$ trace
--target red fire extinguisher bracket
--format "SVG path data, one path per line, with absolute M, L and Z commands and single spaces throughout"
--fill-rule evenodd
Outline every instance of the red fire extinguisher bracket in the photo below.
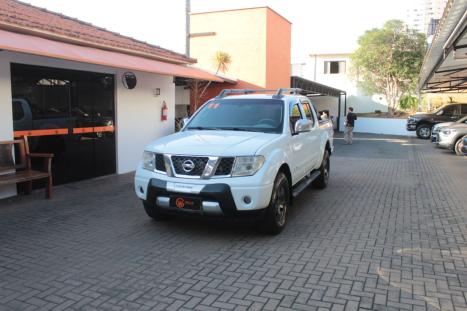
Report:
M 163 101 L 161 111 L 161 121 L 167 121 L 168 117 L 168 107 L 165 101 Z

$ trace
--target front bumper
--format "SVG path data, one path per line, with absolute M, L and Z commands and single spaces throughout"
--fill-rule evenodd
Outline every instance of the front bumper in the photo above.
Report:
M 223 215 L 227 216 L 246 213 L 264 209 L 268 206 L 271 196 L 273 184 L 262 181 L 259 176 L 218 178 L 208 179 L 192 179 L 176 178 L 139 168 L 136 173 L 135 178 L 135 191 L 138 197 L 151 205 L 155 205 L 168 212 L 185 212 L 190 213 Z M 176 196 L 200 199 L 201 203 L 201 211 L 196 211 L 182 209 L 178 210 L 175 206 L 170 206 L 170 198 Z M 245 203 L 245 196 L 250 197 L 250 203 Z
M 447 135 L 442 132 L 439 132 L 437 136 L 437 146 L 441 148 L 449 149 L 453 149 L 454 147 L 456 133 L 451 133 Z
M 188 194 L 180 192 L 175 192 L 167 190 L 167 182 L 156 179 L 151 179 L 148 187 L 146 200 L 148 204 L 156 206 L 162 210 L 169 213 L 181 213 L 207 215 L 216 215 L 233 216 L 238 214 L 234 200 L 229 186 L 225 184 L 216 184 L 206 185 L 198 194 Z M 175 196 L 182 196 L 186 198 L 193 198 L 200 199 L 201 203 L 200 210 L 180 209 L 170 204 L 170 198 Z
M 415 131 L 417 127 L 417 123 L 407 123 L 406 126 L 407 131 Z

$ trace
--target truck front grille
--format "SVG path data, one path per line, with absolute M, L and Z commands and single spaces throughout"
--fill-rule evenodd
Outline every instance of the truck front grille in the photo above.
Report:
M 175 172 L 177 175 L 200 176 L 203 174 L 204 170 L 209 159 L 208 157 L 202 157 L 180 156 L 172 156 L 171 158 Z
M 164 158 L 163 154 L 156 154 L 155 163 L 156 170 L 163 172 L 167 172 L 166 171 L 165 165 Z
M 233 157 L 225 157 L 218 160 L 220 161 L 217 167 L 215 174 L 217 176 L 228 175 L 232 174 L 231 173 L 235 158 Z

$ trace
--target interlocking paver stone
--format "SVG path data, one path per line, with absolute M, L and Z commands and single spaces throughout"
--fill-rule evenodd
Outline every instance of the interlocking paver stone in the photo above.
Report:
M 358 134 L 354 145 L 345 146 L 338 136 L 332 162 L 331 184 L 324 191 L 308 189 L 295 201 L 286 230 L 279 236 L 266 236 L 256 232 L 254 223 L 246 221 L 181 218 L 157 223 L 150 220 L 144 213 L 132 190 L 132 174 L 107 177 L 56 187 L 54 200 L 44 200 L 41 192 L 0 201 L 0 310 L 386 310 L 467 310 L 467 161 L 442 150 L 433 148 L 429 142 L 411 138 Z

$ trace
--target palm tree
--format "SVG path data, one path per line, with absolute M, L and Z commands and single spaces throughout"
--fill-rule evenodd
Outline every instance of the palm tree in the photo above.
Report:
M 228 68 L 232 61 L 231 57 L 228 53 L 221 51 L 217 51 L 214 58 L 214 63 L 217 68 L 216 73 L 217 74 L 220 70 L 223 74 L 224 73 L 228 70 Z
M 214 64 L 217 68 L 215 74 L 217 75 L 220 70 L 223 74 L 224 73 L 229 70 L 228 69 L 232 61 L 231 56 L 227 53 L 222 51 L 218 51 L 215 53 L 214 60 Z M 203 96 L 207 88 L 208 88 L 212 81 L 209 81 L 204 88 L 201 93 L 199 97 L 200 99 Z

